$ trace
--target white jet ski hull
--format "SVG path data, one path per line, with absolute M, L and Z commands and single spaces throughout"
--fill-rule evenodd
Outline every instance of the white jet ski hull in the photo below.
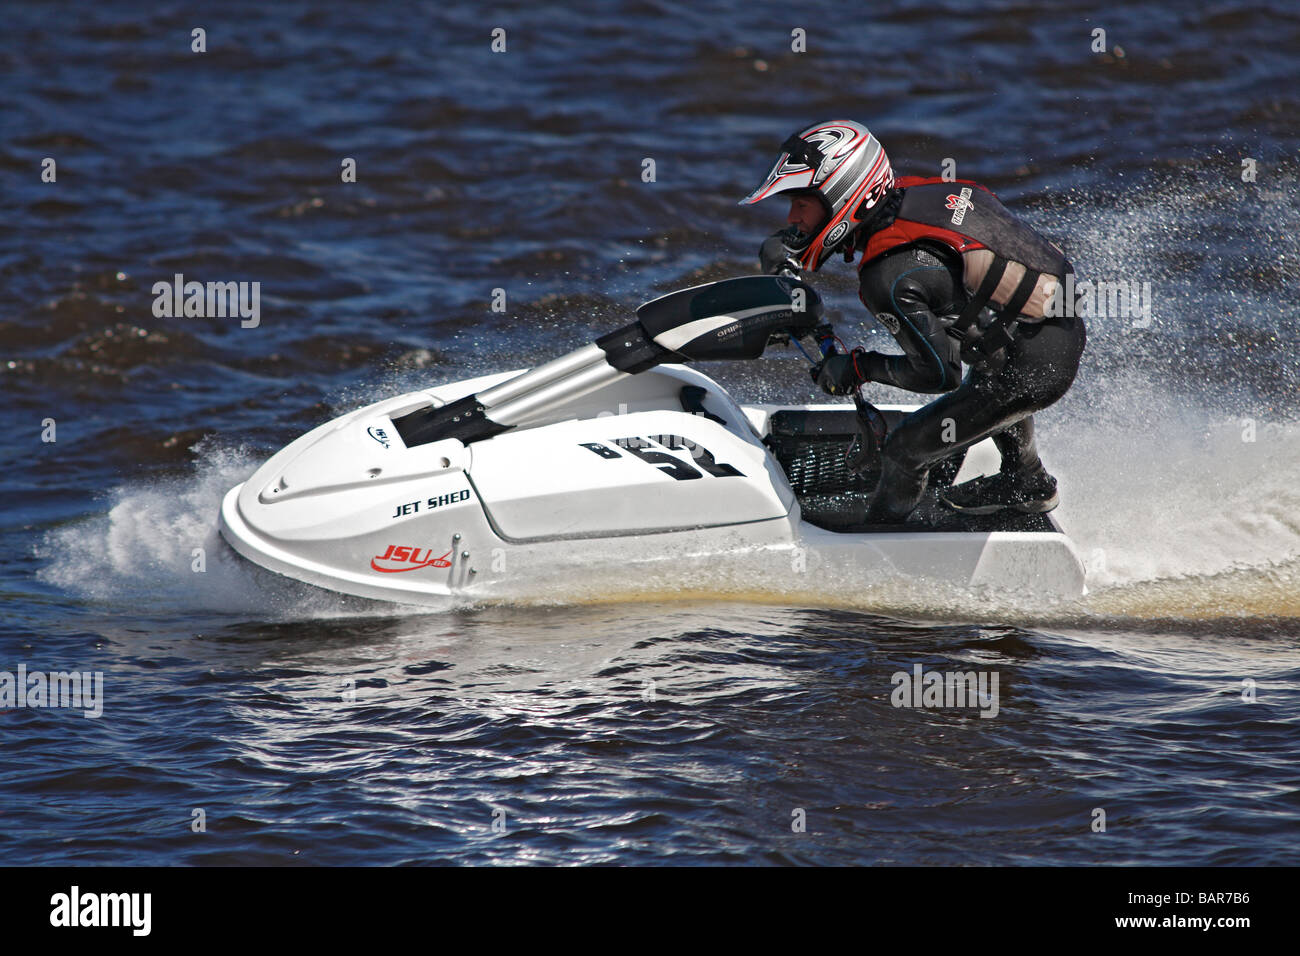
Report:
M 376 403 L 318 427 L 286 447 L 225 496 L 218 521 L 222 536 L 245 558 L 282 575 L 345 594 L 412 604 L 446 605 L 447 599 L 488 600 L 573 595 L 585 586 L 653 591 L 734 592 L 744 579 L 755 592 L 814 591 L 817 576 L 851 574 L 854 581 L 899 579 L 1058 601 L 1084 593 L 1084 568 L 1070 539 L 1045 515 L 1004 530 L 866 529 L 811 519 L 772 448 L 774 424 L 812 412 L 853 413 L 848 404 L 798 407 L 738 406 L 712 379 L 685 365 L 663 365 L 598 386 L 558 406 L 542 407 L 504 433 L 466 443 L 453 437 L 406 445 L 399 423 L 512 379 L 518 371 L 458 382 Z M 969 454 L 962 477 L 996 469 L 996 453 L 987 441 Z M 686 403 L 684 388 L 695 392 L 695 404 Z

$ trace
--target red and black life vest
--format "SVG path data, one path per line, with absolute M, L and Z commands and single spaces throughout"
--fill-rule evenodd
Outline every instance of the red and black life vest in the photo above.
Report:
M 900 177 L 894 184 L 904 192 L 893 221 L 867 236 L 859 268 L 900 246 L 924 240 L 939 242 L 962 256 L 969 301 L 949 329 L 963 340 L 962 359 L 970 364 L 984 363 L 990 371 L 1005 359 L 1005 346 L 1012 341 L 1016 321 L 1043 321 L 1043 301 L 1049 297 L 1053 279 L 1061 279 L 1073 269 L 1061 250 L 1006 210 L 994 193 L 974 181 L 919 177 Z M 983 308 L 990 303 L 998 318 L 982 331 L 976 321 Z M 1033 296 L 1034 301 L 1028 313 L 1023 312 Z

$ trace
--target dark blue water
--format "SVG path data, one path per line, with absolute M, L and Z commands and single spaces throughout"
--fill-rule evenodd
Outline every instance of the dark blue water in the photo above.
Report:
M 102 713 L 14 706 L 0 714 L 0 863 L 1030 863 L 1284 864 L 1300 852 L 1300 493 L 1300 374 L 1290 338 L 1299 317 L 1300 13 L 1283 3 L 1120 8 L 1097 4 L 763 5 L 642 2 L 568 6 L 226 4 L 6 5 L 0 52 L 0 372 L 3 378 L 0 670 L 101 672 Z M 908 586 L 865 592 L 838 580 L 703 579 L 672 593 L 602 593 L 596 573 L 539 599 L 419 611 L 334 596 L 256 570 L 222 547 L 214 526 L 220 495 L 295 435 L 349 408 L 425 384 L 532 364 L 589 342 L 661 291 L 753 270 L 755 249 L 785 210 L 739 207 L 792 129 L 834 115 L 867 122 L 902 173 L 938 174 L 944 161 L 988 185 L 1063 246 L 1082 275 L 1151 284 L 1151 322 L 1098 316 L 1075 389 L 1038 421 L 1044 458 L 1063 484 L 1059 518 L 1089 561 L 1089 596 L 1065 608 Z M 154 318 L 152 284 L 179 272 L 192 279 L 262 283 L 261 320 Z M 893 675 L 915 668 L 998 673 L 999 712 L 893 707 Z M 742 401 L 814 401 L 804 362 L 778 349 L 756 363 L 706 368 Z M 832 263 L 818 277 L 844 339 L 880 349 L 886 336 L 856 303 L 852 269 Z M 190 52 L 193 28 L 206 29 L 207 53 Z M 807 30 L 807 53 L 791 52 L 793 29 Z M 356 160 L 357 182 L 339 181 L 344 158 Z M 873 385 L 881 402 L 909 396 Z

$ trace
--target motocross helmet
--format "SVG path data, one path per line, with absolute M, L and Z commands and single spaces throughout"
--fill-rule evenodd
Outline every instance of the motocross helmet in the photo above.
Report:
M 865 126 L 852 121 L 835 120 L 815 124 L 787 138 L 780 154 L 761 186 L 738 204 L 753 204 L 778 193 L 816 195 L 827 214 L 814 234 L 805 234 L 792 226 L 781 234 L 783 244 L 804 270 L 817 271 L 832 254 L 841 249 L 850 249 L 854 235 L 868 213 L 893 186 L 894 178 L 891 166 L 883 148 Z

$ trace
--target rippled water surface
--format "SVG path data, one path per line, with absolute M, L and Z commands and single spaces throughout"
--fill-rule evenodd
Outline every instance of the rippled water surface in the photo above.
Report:
M 0 713 L 0 863 L 1036 863 L 1295 864 L 1300 848 L 1300 491 L 1300 373 L 1292 346 L 1300 273 L 1300 13 L 1284 2 L 1129 8 L 1088 3 L 901 4 L 688 4 L 662 1 L 568 6 L 227 4 L 214 11 L 178 4 L 8 6 L 0 49 L 0 175 L 8 227 L 0 237 L 0 373 L 4 378 L 0 670 L 103 672 L 102 716 L 20 706 Z M 220 496 L 291 438 L 332 416 L 402 390 L 540 362 L 623 324 L 636 304 L 674 287 L 751 271 L 758 242 L 781 223 L 783 209 L 739 208 L 791 129 L 836 114 L 868 123 L 902 173 L 936 174 L 950 158 L 1063 245 L 1082 276 L 1150 283 L 1151 322 L 1096 316 L 1076 387 L 1038 420 L 1042 453 L 1064 491 L 1058 517 L 1089 561 L 1089 596 L 1067 607 L 897 583 L 866 589 L 849 574 L 794 581 L 753 569 L 610 589 L 599 568 L 517 601 L 419 610 L 338 597 L 252 568 L 223 547 L 214 527 Z M 154 318 L 152 284 L 173 277 L 261 282 L 261 320 Z M 997 673 L 998 712 L 893 707 L 893 676 L 915 669 Z M 804 361 L 778 348 L 757 362 L 704 368 L 743 401 L 813 401 Z M 856 303 L 852 269 L 835 262 L 817 277 L 844 339 L 883 349 L 886 335 Z M 357 182 L 340 182 L 343 158 L 356 160 Z M 206 30 L 206 53 L 190 52 L 193 28 Z M 908 396 L 873 385 L 880 402 Z

